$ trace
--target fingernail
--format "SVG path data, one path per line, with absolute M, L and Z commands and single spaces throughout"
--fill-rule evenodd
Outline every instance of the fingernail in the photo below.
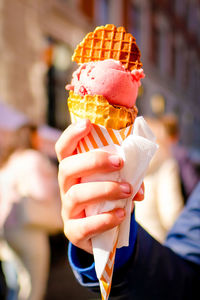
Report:
M 120 167 L 121 163 L 121 158 L 119 156 L 113 155 L 109 157 L 109 160 L 114 167 Z
M 122 193 L 126 194 L 130 194 L 131 192 L 131 188 L 129 184 L 127 183 L 122 183 L 120 184 L 120 188 L 122 192 Z
M 125 214 L 125 210 L 121 208 L 117 209 L 115 211 L 116 216 L 121 219 L 124 218 Z

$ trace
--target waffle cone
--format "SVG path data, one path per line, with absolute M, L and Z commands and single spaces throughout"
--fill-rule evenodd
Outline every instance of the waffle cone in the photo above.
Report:
M 125 69 L 131 71 L 134 69 L 140 69 L 142 66 L 140 59 L 141 54 L 135 39 L 131 34 L 126 32 L 124 27 L 116 27 L 110 23 L 105 26 L 101 26 L 97 27 L 94 31 L 87 34 L 80 44 L 76 48 L 72 57 L 72 60 L 78 63 L 78 64 L 85 63 L 92 61 L 97 61 L 109 59 L 114 59 L 120 61 L 124 65 Z
M 110 104 L 104 96 L 98 95 L 86 95 L 83 97 L 77 94 L 70 90 L 68 101 L 68 107 L 70 112 L 77 116 L 81 118 L 88 119 L 95 124 L 104 126 L 106 128 L 110 128 L 119 130 L 127 127 L 131 125 L 134 121 L 137 116 L 138 111 L 136 105 L 132 108 L 128 108 L 120 106 L 114 106 Z

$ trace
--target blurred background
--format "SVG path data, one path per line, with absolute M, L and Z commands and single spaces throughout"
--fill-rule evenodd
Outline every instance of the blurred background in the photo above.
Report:
M 142 86 L 137 104 L 140 114 L 151 115 L 166 112 L 175 112 L 180 120 L 181 140 L 186 146 L 200 147 L 200 116 L 198 108 L 200 104 L 200 6 L 199 0 L 178 0 L 170 1 L 164 0 L 160 1 L 152 0 L 85 0 L 54 0 L 48 1 L 34 0 L 0 0 L 0 70 L 1 74 L 0 89 L 0 97 L 1 101 L 25 114 L 30 119 L 39 124 L 44 123 L 56 128 L 63 130 L 69 123 L 66 101 L 67 93 L 64 86 L 70 82 L 72 71 L 77 64 L 71 62 L 71 56 L 74 48 L 82 39 L 87 32 L 93 30 L 96 25 L 112 23 L 118 26 L 122 25 L 135 36 L 141 52 L 141 58 L 146 76 Z
M 31 122 L 38 126 L 37 137 L 37 148 L 56 162 L 54 147 L 55 142 L 63 130 L 71 123 L 67 107 L 67 92 L 64 85 L 70 83 L 72 72 L 78 66 L 70 60 L 75 47 L 89 31 L 93 31 L 96 26 L 111 23 L 117 26 L 125 26 L 127 31 L 133 34 L 141 51 L 141 59 L 146 76 L 139 91 L 137 103 L 139 114 L 152 118 L 172 113 L 177 116 L 179 123 L 179 142 L 186 147 L 198 167 L 200 160 L 200 0 L 48 0 L 0 0 L 0 149 L 8 143 L 17 128 L 26 123 Z M 75 299 L 79 288 L 75 281 L 67 263 L 66 246 L 66 240 L 61 233 L 50 238 L 51 250 L 51 267 L 46 295 L 46 299 Z M 92 296 L 81 288 L 82 297 L 78 299 L 92 299 Z

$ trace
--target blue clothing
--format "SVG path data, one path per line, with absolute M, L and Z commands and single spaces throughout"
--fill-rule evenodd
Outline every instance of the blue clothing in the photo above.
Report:
M 191 261 L 199 265 L 200 265 L 200 183 L 199 183 L 192 194 L 189 198 L 187 204 L 184 209 L 181 215 L 175 223 L 172 229 L 168 234 L 165 244 L 167 246 L 179 255 L 187 260 Z
M 182 191 L 184 197 L 184 201 L 186 202 L 200 179 L 200 174 L 197 170 L 197 165 L 191 157 L 191 155 L 185 147 L 179 145 L 175 145 L 174 147 L 173 145 L 172 152 L 174 157 L 177 162 L 178 163 L 180 176 Z
M 69 243 L 68 252 L 68 254 L 69 262 L 76 277 L 82 285 L 91 286 L 96 286 L 96 283 L 98 283 L 98 280 L 96 276 L 95 267 L 92 254 L 90 257 L 90 261 L 92 261 L 92 264 L 88 266 L 88 260 L 89 254 L 87 254 L 81 250 L 75 247 L 73 244 Z M 132 255 L 134 248 L 137 235 L 137 229 L 138 225 L 135 221 L 134 213 L 133 216 L 131 220 L 130 228 L 129 247 L 123 247 L 119 249 L 117 249 L 116 253 L 114 270 L 119 269 L 129 260 Z M 84 262 L 82 261 L 87 261 L 87 265 L 83 266 L 81 262 Z M 91 280 L 91 282 L 89 281 L 87 280 Z
M 169 300 L 188 300 L 197 299 L 200 289 L 200 182 L 189 199 L 185 208 L 167 237 L 165 245 L 161 245 L 148 234 L 143 228 L 136 224 L 134 216 L 132 218 L 130 239 L 131 247 L 126 247 L 117 250 L 116 259 L 116 263 L 114 271 L 110 299 L 130 299 Z M 98 288 L 98 281 L 95 274 L 93 258 L 92 256 L 75 247 L 70 244 L 69 251 L 69 261 L 76 277 L 81 284 L 89 287 L 95 290 Z M 127 259 L 124 259 L 125 255 L 127 252 Z M 119 262 L 123 258 L 123 264 Z M 121 250 L 123 256 L 119 254 Z M 133 237 L 137 235 L 136 239 Z

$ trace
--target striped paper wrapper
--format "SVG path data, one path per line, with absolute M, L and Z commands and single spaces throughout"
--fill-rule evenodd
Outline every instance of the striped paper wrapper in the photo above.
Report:
M 95 151 L 106 151 L 110 153 L 119 155 L 124 161 L 123 168 L 114 172 L 102 174 L 97 173 L 83 178 L 81 178 L 81 182 L 98 181 L 116 181 L 129 182 L 133 187 L 133 193 L 130 198 L 110 201 L 106 200 L 97 204 L 89 205 L 86 210 L 86 215 L 88 216 L 113 210 L 118 207 L 124 208 L 126 212 L 126 218 L 119 226 L 104 232 L 92 238 L 92 243 L 95 265 L 96 273 L 99 280 L 102 300 L 107 300 L 110 294 L 115 257 L 116 249 L 124 246 L 128 246 L 129 242 L 130 223 L 131 213 L 131 200 L 140 188 L 142 182 L 150 162 L 157 149 L 157 146 L 155 142 L 155 136 L 145 121 L 143 117 L 137 117 L 134 122 L 134 126 L 132 125 L 126 128 L 119 130 L 107 129 L 100 125 L 92 125 L 92 129 L 88 136 L 87 136 L 78 143 L 77 149 L 78 153 L 97 150 Z M 80 119 L 71 113 L 72 122 L 76 122 Z
M 97 149 L 102 147 L 107 146 L 112 144 L 121 145 L 124 140 L 132 133 L 133 128 L 133 124 L 128 127 L 125 128 L 120 130 L 115 130 L 110 128 L 106 128 L 100 125 L 92 124 L 92 129 L 88 136 L 87 136 L 78 143 L 77 149 L 78 153 L 88 152 L 89 151 L 93 149 Z M 71 119 L 73 123 L 75 123 L 81 119 L 71 113 Z
M 80 141 L 77 147 L 77 152 L 80 153 L 87 152 L 94 149 L 98 149 L 113 144 L 117 145 L 121 145 L 124 140 L 132 133 L 133 129 L 133 124 L 123 129 L 119 130 L 115 130 L 110 128 L 106 128 L 100 125 L 92 124 L 92 128 L 90 133 Z M 109 254 L 104 255 L 106 260 L 105 267 L 102 273 L 97 270 L 97 276 L 99 280 L 102 300 L 108 299 L 110 293 L 115 257 L 116 249 L 118 241 L 118 232 L 119 232 L 118 228 L 114 228 L 113 230 L 108 233 L 112 238 L 112 246 Z M 96 246 L 95 248 L 96 239 L 92 239 L 94 259 L 100 255 L 95 253 Z M 80 119 L 71 112 L 71 117 L 72 123 L 75 123 L 82 119 Z M 110 243 L 110 238 L 106 237 L 107 233 L 105 233 L 105 239 L 108 238 Z

